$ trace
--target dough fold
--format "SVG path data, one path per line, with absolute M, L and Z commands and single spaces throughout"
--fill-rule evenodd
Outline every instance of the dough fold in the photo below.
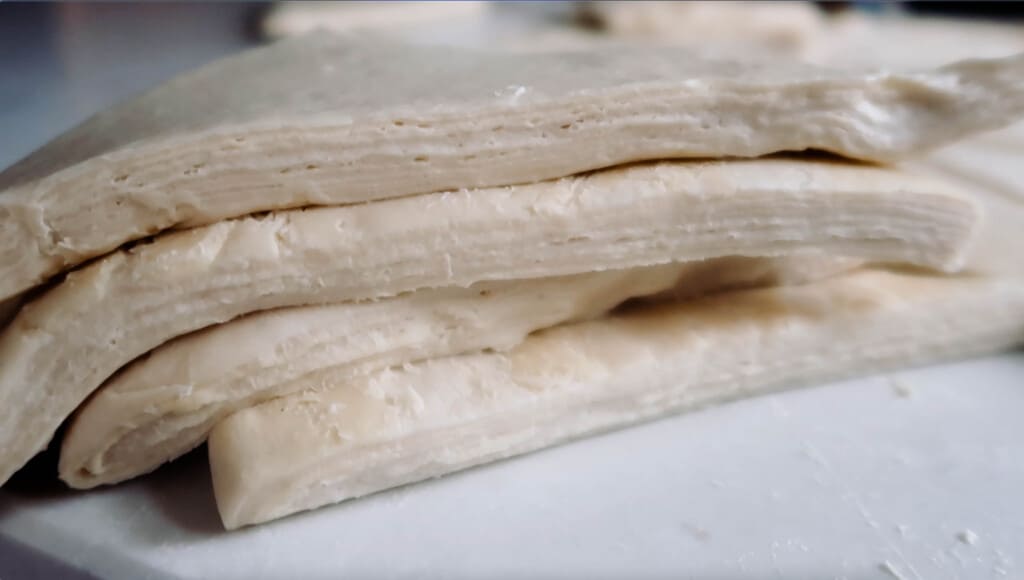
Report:
M 253 524 L 672 412 L 858 373 L 996 350 L 1024 342 L 1024 269 L 1016 253 L 1022 203 L 1010 186 L 985 225 L 972 178 L 962 190 L 893 163 L 1024 116 L 1024 56 L 968 61 L 920 72 L 836 71 L 772 60 L 737 62 L 700 57 L 669 47 L 608 47 L 563 54 L 500 54 L 314 34 L 211 64 L 97 115 L 0 174 L 0 444 L 0 486 L 46 444 L 69 416 L 59 474 L 72 487 L 87 488 L 140 476 L 208 440 L 218 508 L 228 529 Z M 957 180 L 980 163 L 955 144 L 916 166 Z
M 433 360 L 353 379 L 341 376 L 333 388 L 294 394 L 234 414 L 219 424 L 209 438 L 209 454 L 219 510 L 228 529 L 252 524 L 513 455 L 664 414 L 688 410 L 733 399 L 843 377 L 993 352 L 1024 344 L 1024 262 L 1019 255 L 1024 209 L 1024 178 L 1017 155 L 1024 150 L 1021 126 L 952 146 L 914 164 L 918 170 L 943 176 L 972 191 L 988 217 L 961 273 L 949 277 L 901 268 L 870 268 L 802 286 L 739 291 L 687 302 L 650 306 L 536 333 L 508 353 L 479 353 Z
M 824 150 L 849 157 L 886 163 L 950 142 L 970 133 L 998 127 L 1024 114 L 1024 56 L 988 61 L 967 61 L 924 72 L 842 72 L 769 60 L 744 63 L 710 60 L 677 49 L 616 47 L 564 54 L 502 54 L 351 39 L 324 33 L 290 40 L 235 56 L 181 76 L 144 95 L 99 114 L 0 174 L 0 301 L 42 283 L 54 275 L 125 244 L 176 227 L 203 225 L 258 212 L 314 205 L 338 205 L 461 188 L 536 182 L 635 161 L 677 158 L 755 157 L 782 151 Z
M 151 243 L 111 254 L 67 276 L 64 281 L 24 306 L 0 338 L 0 483 L 46 445 L 59 424 L 97 387 L 125 364 L 173 338 L 251 312 L 282 307 L 384 298 L 419 289 L 470 285 L 478 282 L 540 278 L 732 256 L 768 257 L 819 254 L 955 270 L 962 261 L 979 216 L 975 203 L 939 183 L 899 171 L 854 164 L 779 158 L 721 162 L 671 162 L 637 165 L 525 186 L 430 194 L 353 206 L 282 212 L 263 218 L 246 218 L 156 237 Z
M 807 285 L 731 292 L 693 301 L 641 308 L 600 319 L 551 329 L 532 336 L 507 353 L 482 353 L 437 359 L 356 378 L 343 378 L 331 389 L 296 394 L 241 411 L 220 422 L 210 434 L 208 450 L 218 508 L 226 528 L 233 529 L 500 459 L 651 418 L 771 391 L 858 374 L 995 351 L 1024 342 L 1024 282 L 972 276 L 950 277 L 866 270 Z
M 699 295 L 723 289 L 760 285 L 805 283 L 855 268 L 857 260 L 804 256 L 793 258 L 730 258 L 521 281 L 479 283 L 472 286 L 418 291 L 379 301 L 277 309 L 257 313 L 178 338 L 163 345 L 112 377 L 76 413 L 62 441 L 59 470 L 61 478 L 74 488 L 85 488 L 122 481 L 149 471 L 204 442 L 212 426 L 232 412 L 315 385 L 336 383 L 344 376 L 354 377 L 384 368 L 422 360 L 481 350 L 507 350 L 536 330 L 599 316 L 632 297 L 648 297 L 657 300 Z

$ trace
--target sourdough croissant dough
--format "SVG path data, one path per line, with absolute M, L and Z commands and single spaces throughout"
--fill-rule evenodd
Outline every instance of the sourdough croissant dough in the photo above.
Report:
M 942 183 L 907 171 L 794 151 L 820 149 L 863 160 L 888 162 L 1024 115 L 1024 57 L 964 62 L 921 73 L 840 73 L 793 65 L 707 61 L 670 49 L 622 49 L 562 55 L 498 55 L 314 35 L 215 63 L 99 115 L 0 174 L 0 305 L 14 311 L 18 294 L 42 283 L 0 335 L 0 484 L 37 452 L 79 404 L 106 383 L 75 418 L 61 452 L 61 477 L 86 488 L 140 474 L 200 443 L 213 428 L 210 459 L 226 524 L 242 525 L 684 407 L 698 400 L 670 379 L 685 368 L 706 400 L 779 384 L 948 352 L 993 348 L 1017 339 L 1020 285 L 1002 277 L 940 277 L 875 270 L 826 278 L 861 261 L 952 272 L 963 266 L 980 219 L 978 203 Z M 807 285 L 651 306 L 737 284 L 821 280 Z M 493 434 L 492 448 L 466 446 L 457 434 Z M 839 324 L 858 330 L 848 343 L 824 340 Z M 735 370 L 741 373 L 731 389 L 713 382 Z M 382 460 L 380 453 L 409 458 L 408 465 Z M 740 364 L 761 357 L 784 366 Z M 286 450 L 267 436 L 300 445 Z M 520 413 L 540 404 L 532 421 Z M 1009 315 L 993 321 L 996 305 Z
M 952 141 L 968 133 L 995 128 L 1024 113 L 1024 56 L 988 61 L 967 61 L 921 73 L 839 72 L 771 61 L 751 64 L 706 60 L 671 48 L 610 48 L 583 53 L 513 55 L 346 39 L 325 33 L 286 41 L 214 63 L 93 118 L 0 174 L 0 300 L 18 294 L 77 264 L 134 240 L 177 226 L 193 226 L 262 211 L 311 205 L 335 205 L 451 189 L 533 182 L 633 161 L 686 157 L 752 157 L 780 151 L 820 149 L 855 158 L 886 162 Z
M 168 342 L 110 379 L 76 414 L 63 439 L 60 460 L 60 477 L 72 487 L 83 488 L 118 482 L 145 473 L 201 444 L 212 427 L 230 413 L 291 392 L 410 362 L 486 349 L 507 350 L 535 330 L 598 316 L 632 297 L 656 296 L 662 299 L 698 295 L 722 289 L 758 285 L 803 283 L 854 268 L 856 260 L 803 256 L 772 259 L 728 258 L 636 269 L 590 273 L 566 277 L 477 284 L 472 286 L 419 291 L 380 301 L 278 309 L 258 313 Z
M 669 304 L 544 331 L 529 338 L 508 353 L 485 353 L 442 358 L 339 382 L 327 391 L 300 393 L 241 411 L 220 422 L 210 434 L 208 450 L 218 508 L 226 528 L 232 529 L 522 453 L 649 418 L 815 381 L 997 350 L 1024 341 L 1024 283 L 971 277 L 942 278 L 882 271 L 861 271 L 809 285 L 733 292 L 695 301 Z
M 385 300 L 278 309 L 261 312 L 169 342 L 109 380 L 76 415 L 61 445 L 60 476 L 72 486 L 81 488 L 124 480 L 149 471 L 202 443 L 212 426 L 229 413 L 319 382 L 323 376 L 353 376 L 411 361 L 483 349 L 508 349 L 534 330 L 600 315 L 631 297 L 659 293 L 673 286 L 685 270 L 685 265 L 669 265 L 510 282 L 484 282 L 470 286 L 415 291 Z
M 308 1 L 298 1 L 274 4 L 263 20 L 262 29 L 264 34 L 273 38 L 306 34 L 321 30 L 328 30 L 339 33 L 365 32 L 384 33 L 396 33 L 403 38 L 416 35 L 418 31 L 433 29 L 439 25 L 444 26 L 453 23 L 478 25 L 485 16 L 488 6 L 486 2 L 471 0 L 455 2 L 406 1 L 400 0 L 380 3 L 360 2 L 353 3 Z
M 596 25 L 609 35 L 692 47 L 718 54 L 766 54 L 779 57 L 804 60 L 815 55 L 828 30 L 824 16 L 814 4 L 803 2 L 673 2 L 628 0 L 579 3 L 578 11 L 582 20 Z
M 111 254 L 77 271 L 24 308 L 0 336 L 0 483 L 46 445 L 60 423 L 100 384 L 128 362 L 174 337 L 254 311 L 288 306 L 376 299 L 425 288 L 468 285 L 482 281 L 548 277 L 730 256 L 774 256 L 816 253 L 955 270 L 960 265 L 979 214 L 974 203 L 938 182 L 899 171 L 855 164 L 778 158 L 722 162 L 667 162 L 637 165 L 524 186 L 423 195 L 352 206 L 281 212 L 265 218 L 250 217 L 157 237 L 152 243 Z
M 530 337 L 508 353 L 481 353 L 438 359 L 354 379 L 339 376 L 333 389 L 294 394 L 236 413 L 220 423 L 209 435 L 209 456 L 219 511 L 226 527 L 236 528 L 525 452 L 598 431 L 620 427 L 646 418 L 818 381 L 1006 349 L 1024 343 L 1024 261 L 1020 257 L 1024 216 L 1024 176 L 1019 159 L 1024 150 L 1024 123 L 1000 132 L 957 144 L 913 164 L 917 170 L 942 175 L 976 194 L 988 218 L 969 254 L 966 272 L 947 277 L 896 270 L 868 269 L 808 285 L 733 292 L 691 302 L 662 305 L 553 329 Z

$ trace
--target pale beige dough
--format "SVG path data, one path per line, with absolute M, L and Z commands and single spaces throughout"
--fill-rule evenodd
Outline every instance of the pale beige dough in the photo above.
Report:
M 1024 113 L 1024 57 L 960 63 L 921 73 L 838 72 L 769 60 L 745 64 L 699 58 L 679 49 L 614 47 L 562 54 L 503 54 L 350 39 L 323 33 L 286 41 L 211 64 L 88 120 L 0 174 L 0 301 L 88 259 L 169 228 L 204 224 L 261 211 L 311 205 L 335 205 L 450 189 L 532 182 L 638 160 L 687 157 L 751 157 L 784 150 L 823 149 L 854 158 L 889 161 L 952 141 L 968 133 L 1000 126 Z
M 729 256 L 769 257 L 812 253 L 951 269 L 959 267 L 979 216 L 975 204 L 940 183 L 898 171 L 854 164 L 780 158 L 723 162 L 667 162 L 632 166 L 525 186 L 432 194 L 352 206 L 277 213 L 263 218 L 247 218 L 157 237 L 152 243 L 113 253 L 67 276 L 66 280 L 25 306 L 0 337 L 0 483 L 46 445 L 58 425 L 102 382 L 128 362 L 173 338 L 251 312 L 281 307 L 383 298 L 418 289 L 468 285 L 482 281 L 550 277 Z
M 601 315 L 629 298 L 652 295 L 651 299 L 698 295 L 723 289 L 755 285 L 803 283 L 856 267 L 856 260 L 804 256 L 793 258 L 731 258 L 522 281 L 481 283 L 465 288 L 422 290 L 379 301 L 277 309 L 254 314 L 167 342 L 110 379 L 76 413 L 62 441 L 59 476 L 72 487 L 83 488 L 118 482 L 145 473 L 202 443 L 213 426 L 230 413 L 300 389 L 414 361 L 487 349 L 508 350 L 534 330 Z
M 124 480 L 153 469 L 202 443 L 214 424 L 232 412 L 319 383 L 324 376 L 355 375 L 412 361 L 483 349 L 506 349 L 520 342 L 527 333 L 567 321 L 592 318 L 632 297 L 656 293 L 671 288 L 686 268 L 682 265 L 670 265 L 509 282 L 484 282 L 470 286 L 420 290 L 384 300 L 277 309 L 257 313 L 167 342 L 108 381 L 76 414 L 61 444 L 60 477 L 73 487 L 82 488 Z
M 416 34 L 418 30 L 449 26 L 454 22 L 480 27 L 487 8 L 486 2 L 468 0 L 455 2 L 406 1 L 400 0 L 385 2 L 341 2 L 293 1 L 274 4 L 262 23 L 263 33 L 271 37 L 280 37 L 300 35 L 320 30 L 329 30 L 335 32 L 368 32 L 400 34 L 404 37 Z
M 736 58 L 755 58 L 767 55 L 845 68 L 887 67 L 905 70 L 936 66 L 967 58 L 1000 58 L 1024 52 L 1024 30 L 1017 24 L 992 20 L 928 17 L 891 12 L 880 16 L 851 9 L 828 17 L 810 2 L 693 2 L 602 1 L 582 3 L 579 10 L 584 17 L 598 26 L 601 34 L 588 36 L 577 34 L 574 46 L 591 48 L 601 42 L 668 43 L 695 49 L 707 54 L 731 55 Z
M 1000 275 L 1010 272 L 1024 274 L 1024 158 L 1024 123 L 1019 123 L 1000 131 L 987 134 L 939 150 L 925 158 L 907 164 L 913 171 L 937 177 L 955 187 L 978 194 L 985 194 L 980 198 L 984 203 L 984 226 L 980 228 L 966 260 L 972 271 L 992 275 Z
M 880 67 L 910 69 L 936 66 L 948 62 L 970 58 L 998 58 L 1024 52 L 1024 30 L 1015 22 L 984 19 L 945 18 L 932 18 L 913 15 L 890 15 L 881 17 L 850 11 L 829 22 L 813 56 L 815 62 L 841 67 Z
M 636 310 L 607 318 L 555 328 L 530 337 L 508 353 L 484 353 L 437 359 L 352 379 L 343 376 L 330 390 L 299 393 L 238 412 L 217 425 L 209 437 L 209 456 L 218 508 L 227 529 L 262 522 L 395 486 L 438 476 L 650 418 L 798 385 L 1001 349 L 1024 342 L 1024 283 L 1020 280 L 918 275 L 879 271 L 863 271 L 804 286 L 738 291 L 698 300 Z
M 340 377 L 336 389 L 288 396 L 232 415 L 212 431 L 209 450 L 219 508 L 227 528 L 251 524 L 534 449 L 594 431 L 619 427 L 648 417 L 831 378 L 984 353 L 1024 344 L 1024 234 L 1024 173 L 1019 157 L 1024 150 L 1024 124 L 946 148 L 915 164 L 917 170 L 942 175 L 971 191 L 986 210 L 987 220 L 968 257 L 967 271 L 952 278 L 896 271 L 865 271 L 801 287 L 745 291 L 567 326 L 539 334 L 508 354 L 481 354 L 437 360 L 352 381 Z M 303 456 L 282 454 L 285 444 L 304 451 Z M 534 429 L 522 430 L 523 411 L 529 413 Z M 465 441 L 493 441 L 491 446 L 465 445 Z M 459 381 L 436 381 L 441 375 L 459 377 Z
M 580 2 L 578 10 L 582 19 L 614 37 L 622 37 L 651 42 L 669 43 L 719 54 L 731 54 L 736 56 L 767 55 L 793 59 L 804 59 L 816 56 L 828 32 L 827 21 L 818 8 L 809 2 L 688 2 L 628 1 Z

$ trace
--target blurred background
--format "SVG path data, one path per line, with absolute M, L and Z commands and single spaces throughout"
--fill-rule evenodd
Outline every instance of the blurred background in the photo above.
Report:
M 392 35 L 411 42 L 453 44 L 512 50 L 585 50 L 597 43 L 669 43 L 724 55 L 795 59 L 844 66 L 921 67 L 972 56 L 998 56 L 1024 51 L 1023 5 L 1016 3 L 960 2 L 955 3 L 667 2 L 507 2 L 427 2 L 160 3 L 78 3 L 56 4 L 0 2 L 0 168 L 5 167 L 97 111 L 183 71 L 247 47 L 320 28 L 347 32 Z

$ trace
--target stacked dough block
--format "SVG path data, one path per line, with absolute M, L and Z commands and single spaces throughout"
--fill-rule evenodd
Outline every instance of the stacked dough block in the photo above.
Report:
M 669 48 L 519 55 L 402 46 L 316 33 L 215 63 L 96 116 L 0 174 L 1 296 L 14 316 L 0 337 L 0 482 L 42 449 L 70 416 L 61 448 L 60 477 L 77 489 L 115 483 L 149 471 L 207 441 L 221 517 L 229 528 L 263 521 L 654 417 L 739 397 L 856 373 L 1007 348 L 1024 339 L 1024 283 L 1014 262 L 990 267 L 983 259 L 1011 248 L 1020 207 L 1002 207 L 985 222 L 986 197 L 894 163 L 1012 121 L 1024 112 L 1024 58 L 966 62 L 919 73 L 851 73 L 775 63 L 711 61 Z

